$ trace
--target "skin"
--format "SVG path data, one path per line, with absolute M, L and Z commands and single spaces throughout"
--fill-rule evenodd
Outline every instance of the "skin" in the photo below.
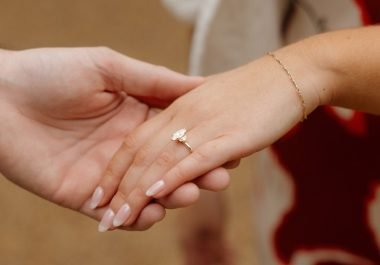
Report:
M 75 210 L 98 220 L 102 217 L 107 206 L 92 210 L 89 206 L 89 198 L 105 171 L 113 155 L 123 141 L 124 137 L 156 113 L 150 106 L 164 107 L 179 96 L 201 84 L 204 80 L 198 77 L 187 77 L 159 66 L 155 66 L 132 59 L 106 48 L 76 48 L 60 49 L 36 49 L 21 51 L 10 51 L 0 50 L 0 131 L 0 171 L 12 182 L 56 204 Z M 210 172 L 197 181 L 198 186 L 193 183 L 186 183 L 168 195 L 146 207 L 133 224 L 122 228 L 130 230 L 145 230 L 165 216 L 165 208 L 174 208 L 187 206 L 195 202 L 199 195 L 198 187 L 213 190 L 224 188 L 216 180 L 221 177 L 227 185 L 229 177 L 225 169 L 220 168 Z
M 140 126 L 127 137 L 108 168 L 119 167 L 123 169 L 112 175 L 103 177 L 98 185 L 103 186 L 104 181 L 118 183 L 118 189 L 106 190 L 107 197 L 102 203 L 109 203 L 112 210 L 117 213 L 121 206 L 127 203 L 130 207 L 130 214 L 123 224 L 128 225 L 134 222 L 142 209 L 150 202 L 151 198 L 145 194 L 153 184 L 163 180 L 164 186 L 152 197 L 158 199 L 167 195 L 182 184 L 191 181 L 215 168 L 219 167 L 229 161 L 236 160 L 256 152 L 272 144 L 302 120 L 303 110 L 295 89 L 288 76 L 273 58 L 265 56 L 249 64 L 211 78 L 203 84 L 177 100 L 160 114 Z M 332 105 L 350 108 L 380 115 L 380 93 L 378 93 L 380 78 L 378 73 L 380 58 L 380 27 L 371 27 L 334 32 L 315 36 L 279 50 L 274 53 L 285 64 L 300 87 L 308 114 L 320 105 Z M 170 140 L 170 134 L 181 128 L 188 128 L 188 141 L 194 150 L 191 154 L 183 145 Z M 119 158 L 124 162 L 121 166 Z

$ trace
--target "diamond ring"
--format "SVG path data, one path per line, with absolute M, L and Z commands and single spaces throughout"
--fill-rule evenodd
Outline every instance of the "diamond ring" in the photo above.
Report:
M 188 149 L 191 153 L 193 151 L 192 147 L 190 145 L 186 140 L 187 140 L 187 136 L 186 134 L 187 130 L 185 129 L 180 129 L 173 133 L 171 140 L 184 144 Z

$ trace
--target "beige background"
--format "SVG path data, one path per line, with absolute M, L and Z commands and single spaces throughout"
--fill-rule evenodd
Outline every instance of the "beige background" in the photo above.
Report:
M 108 46 L 130 56 L 169 67 L 178 71 L 186 72 L 187 60 L 191 30 L 190 26 L 180 23 L 171 17 L 160 5 L 158 0 L 149 1 L 127 0 L 33 0 L 0 0 L 0 48 L 19 49 L 47 46 Z M 71 211 L 58 207 L 40 199 L 8 182 L 5 178 L 0 178 L 0 264 L 9 265 L 43 265 L 48 264 L 57 265 L 96 264 L 160 265 L 183 264 L 181 253 L 176 240 L 177 223 L 176 219 L 177 211 L 170 212 L 165 220 L 147 232 L 116 232 L 101 234 L 96 231 L 97 223 Z M 236 250 L 237 265 L 253 264 L 253 247 L 250 220 L 251 213 L 249 204 L 251 184 L 248 177 L 249 163 L 245 162 L 239 171 L 234 173 L 235 179 L 226 194 L 229 207 L 228 236 L 232 246 Z

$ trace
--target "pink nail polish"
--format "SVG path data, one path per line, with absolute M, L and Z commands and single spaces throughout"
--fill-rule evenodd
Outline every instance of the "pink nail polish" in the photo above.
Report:
M 99 187 L 97 187 L 94 192 L 92 196 L 92 197 L 90 205 L 91 210 L 92 209 L 96 209 L 100 203 L 103 198 L 104 194 L 104 192 L 103 188 Z
M 108 209 L 104 214 L 102 219 L 100 223 L 99 222 L 98 231 L 101 232 L 105 232 L 109 230 L 112 226 L 112 223 L 115 215 L 113 211 L 110 209 Z
M 146 192 L 146 196 L 150 197 L 154 196 L 160 192 L 161 191 L 162 191 L 165 185 L 165 182 L 163 180 L 159 180 L 161 181 L 158 181 L 149 188 Z
M 126 203 L 120 208 L 115 217 L 113 221 L 113 225 L 114 227 L 118 227 L 125 223 L 125 222 L 128 218 L 130 214 L 131 210 L 130 211 L 130 206 Z

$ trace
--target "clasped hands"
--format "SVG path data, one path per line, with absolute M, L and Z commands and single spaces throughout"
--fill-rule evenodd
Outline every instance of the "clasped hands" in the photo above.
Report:
M 99 230 L 104 231 L 120 227 L 129 230 L 145 230 L 164 217 L 166 208 L 176 208 L 188 206 L 196 201 L 199 195 L 199 188 L 214 191 L 224 190 L 229 182 L 229 175 L 226 169 L 236 167 L 240 159 L 269 145 L 297 123 L 300 117 L 296 96 L 283 87 L 287 83 L 286 76 L 274 80 L 269 73 L 278 70 L 277 65 L 265 58 L 254 63 L 211 78 L 188 77 L 163 68 L 129 58 L 107 48 L 88 48 L 50 49 L 46 48 L 21 51 L 0 51 L 0 118 L 1 122 L 0 155 L 0 170 L 9 180 L 34 193 L 57 204 L 80 212 L 100 221 Z M 180 143 L 171 140 L 171 134 L 181 128 L 187 128 L 187 142 L 191 145 L 193 152 Z M 260 73 L 260 79 L 251 79 L 254 73 Z M 165 109 L 159 113 L 156 107 Z

